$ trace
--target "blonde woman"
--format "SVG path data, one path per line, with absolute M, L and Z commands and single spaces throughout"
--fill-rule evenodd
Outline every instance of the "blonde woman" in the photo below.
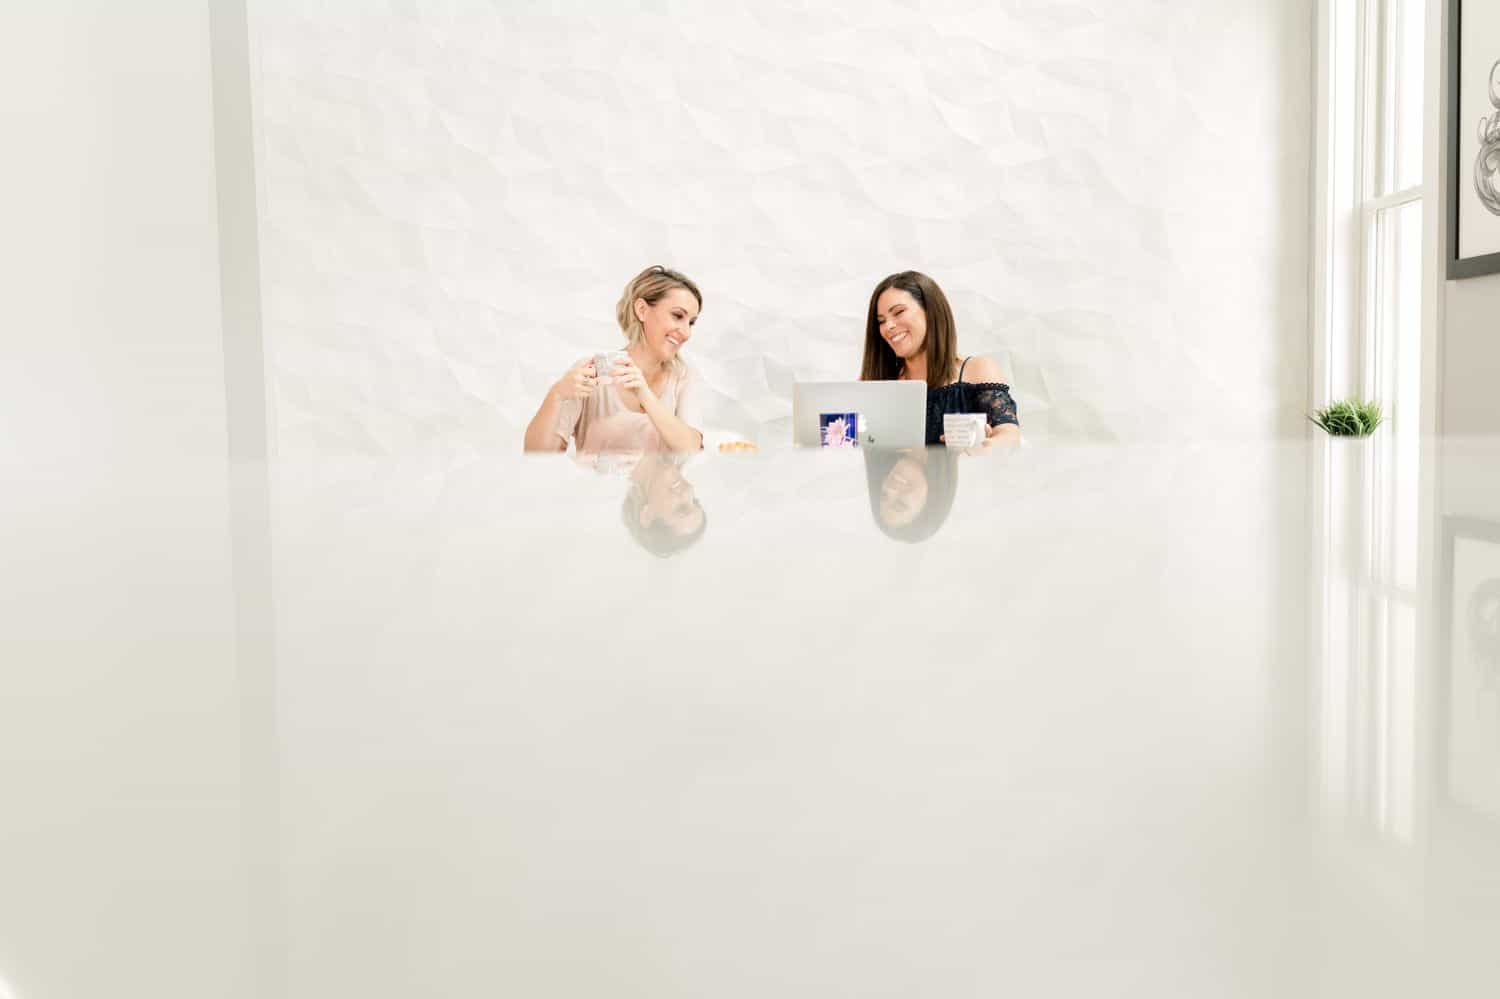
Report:
M 641 272 L 627 284 L 615 314 L 627 342 L 624 358 L 609 372 L 597 372 L 592 357 L 575 364 L 549 390 L 525 433 L 525 451 L 565 452 L 571 440 L 579 453 L 634 451 L 695 451 L 702 448 L 701 418 L 697 408 L 696 377 L 680 356 L 701 310 L 702 297 L 696 285 L 684 274 L 657 265 Z

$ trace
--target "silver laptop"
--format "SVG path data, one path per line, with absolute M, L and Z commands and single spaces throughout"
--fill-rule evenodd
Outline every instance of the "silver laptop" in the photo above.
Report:
M 858 414 L 858 442 L 861 447 L 897 448 L 918 447 L 925 445 L 927 389 L 925 381 L 890 381 L 795 383 L 793 390 L 793 441 L 796 446 L 817 447 L 823 445 L 820 415 Z

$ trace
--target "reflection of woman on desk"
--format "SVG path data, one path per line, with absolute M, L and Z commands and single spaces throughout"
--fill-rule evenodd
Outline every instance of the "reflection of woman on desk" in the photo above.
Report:
M 627 285 L 617 307 L 617 320 L 627 340 L 624 357 L 612 371 L 596 371 L 593 357 L 580 361 L 552 386 L 525 431 L 525 451 L 565 451 L 571 439 L 579 452 L 662 451 L 696 451 L 702 448 L 701 420 L 697 405 L 696 377 L 678 354 L 691 335 L 703 301 L 696 284 L 680 273 L 656 265 L 640 273 Z
M 1020 443 L 1021 438 L 1015 404 L 997 363 L 984 356 L 961 358 L 958 352 L 954 319 L 945 295 L 930 277 L 910 270 L 888 276 L 877 285 L 870 299 L 861 380 L 923 380 L 928 384 L 927 445 L 941 443 L 945 413 L 984 413 L 987 417 L 985 446 Z
M 864 453 L 871 511 L 877 526 L 888 536 L 899 541 L 914 543 L 925 541 L 936 533 L 947 519 L 956 493 L 958 452 L 933 447 L 896 450 L 866 449 Z
M 682 458 L 656 453 L 644 453 L 630 474 L 631 485 L 622 507 L 622 519 L 629 532 L 643 548 L 661 557 L 669 557 L 695 544 L 706 530 L 706 513 L 697 499 L 693 486 L 682 474 Z

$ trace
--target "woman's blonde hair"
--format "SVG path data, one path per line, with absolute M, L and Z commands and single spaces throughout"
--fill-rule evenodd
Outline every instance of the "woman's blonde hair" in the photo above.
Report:
M 637 344 L 643 335 L 643 328 L 634 308 L 635 300 L 642 299 L 649 305 L 654 305 L 668 292 L 676 288 L 686 289 L 694 296 L 701 312 L 703 301 L 702 295 L 695 283 L 681 273 L 656 264 L 642 271 L 628 282 L 617 305 L 617 320 L 629 345 Z M 674 357 L 671 364 L 675 368 L 684 363 L 679 359 Z

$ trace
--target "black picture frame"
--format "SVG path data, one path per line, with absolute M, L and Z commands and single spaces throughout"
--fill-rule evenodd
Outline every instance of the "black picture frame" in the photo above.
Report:
M 1462 11 L 1465 0 L 1449 0 L 1447 14 L 1448 27 L 1447 62 L 1445 77 L 1447 129 L 1445 180 L 1446 194 L 1446 228 L 1447 258 L 1446 275 L 1449 280 L 1468 278 L 1500 272 L 1500 251 L 1467 258 L 1459 257 L 1459 198 L 1464 178 L 1463 165 L 1460 161 L 1461 137 L 1460 106 Z

